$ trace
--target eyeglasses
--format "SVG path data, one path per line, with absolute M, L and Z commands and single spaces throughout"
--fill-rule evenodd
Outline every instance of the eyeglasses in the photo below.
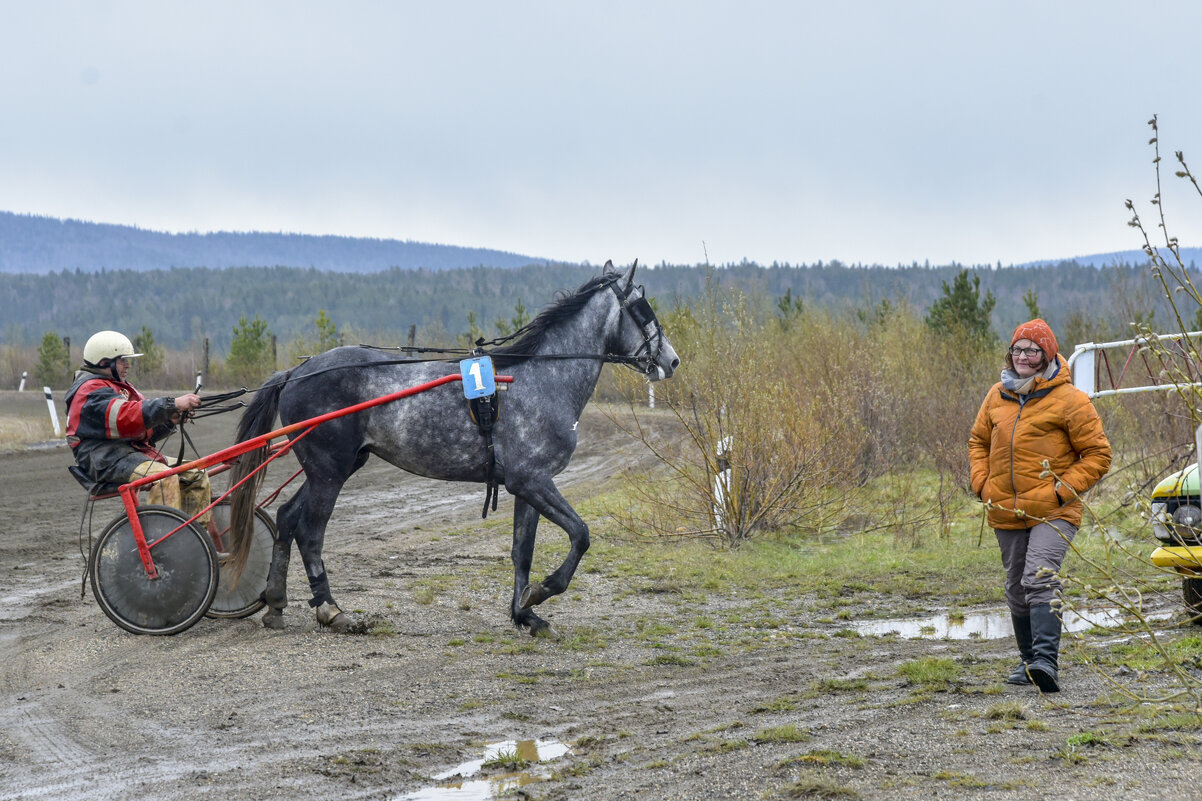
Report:
M 1007 351 L 1013 356 L 1024 355 L 1030 359 L 1034 359 L 1038 357 L 1042 354 L 1042 350 L 1037 347 L 1024 348 L 1010 347 Z

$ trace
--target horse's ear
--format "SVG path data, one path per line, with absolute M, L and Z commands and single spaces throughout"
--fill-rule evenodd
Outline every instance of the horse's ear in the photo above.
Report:
M 629 269 L 624 275 L 622 279 L 626 286 L 629 287 L 633 284 L 633 277 L 638 263 L 636 259 Z
M 615 272 L 613 265 L 612 260 L 607 260 L 603 268 L 603 273 L 609 274 Z

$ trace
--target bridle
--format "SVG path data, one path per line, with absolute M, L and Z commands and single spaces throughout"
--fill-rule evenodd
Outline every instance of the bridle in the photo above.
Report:
M 632 284 L 625 289 L 619 288 L 618 283 L 620 279 L 616 277 L 607 284 L 619 302 L 620 313 L 626 313 L 638 329 L 643 338 L 643 342 L 632 356 L 620 356 L 608 353 L 605 360 L 626 364 L 645 374 L 649 374 L 659 367 L 657 363 L 663 348 L 664 331 L 646 297 L 645 291 L 642 285 L 636 286 Z M 649 334 L 648 329 L 653 325 L 653 333 Z

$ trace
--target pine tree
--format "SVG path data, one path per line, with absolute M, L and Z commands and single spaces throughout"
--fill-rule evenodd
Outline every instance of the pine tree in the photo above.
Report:
M 133 343 L 136 351 L 143 354 L 140 358 L 136 359 L 133 363 L 137 376 L 141 380 L 157 377 L 161 374 L 165 358 L 163 349 L 155 343 L 154 334 L 148 326 L 142 325 L 141 333 L 134 337 Z
M 1029 318 L 1034 319 L 1043 317 L 1039 308 L 1037 293 L 1032 289 L 1028 289 L 1023 297 L 1023 301 L 1027 308 Z
M 54 332 L 46 332 L 38 349 L 39 361 L 34 372 L 36 380 L 42 385 L 57 389 L 67 388 L 71 376 L 70 359 L 68 350 L 62 338 Z
M 990 316 L 997 301 L 992 292 L 987 292 L 983 300 L 980 295 L 980 275 L 970 275 L 968 269 L 959 271 L 950 287 L 946 281 L 942 282 L 942 296 L 933 303 L 926 318 L 926 323 L 936 335 L 965 338 L 979 347 L 993 342 L 997 339 L 991 327 Z
M 317 348 L 320 353 L 342 345 L 342 335 L 327 314 L 325 310 L 321 309 L 315 321 L 318 337 Z
M 234 330 L 227 367 L 233 380 L 247 386 L 257 384 L 275 369 L 271 335 L 266 322 L 256 316 L 254 320 L 249 322 L 243 314 Z

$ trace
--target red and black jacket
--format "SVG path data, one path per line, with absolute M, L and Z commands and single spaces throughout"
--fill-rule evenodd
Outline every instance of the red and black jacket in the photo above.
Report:
M 166 461 L 154 446 L 154 442 L 174 429 L 171 417 L 176 412 L 173 398 L 146 399 L 131 384 L 113 379 L 104 372 L 84 368 L 76 373 L 74 385 L 66 393 L 67 417 L 67 439 L 79 467 L 95 481 L 118 484 L 126 483 L 137 466 L 147 460 Z

